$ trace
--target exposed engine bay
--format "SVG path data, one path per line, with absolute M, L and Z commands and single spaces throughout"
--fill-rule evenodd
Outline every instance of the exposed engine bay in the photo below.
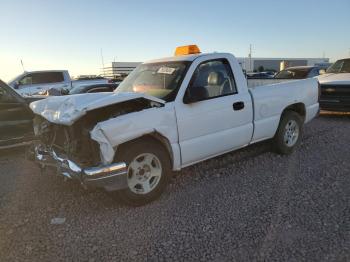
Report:
M 59 154 L 73 160 L 83 167 L 86 166 L 98 166 L 101 162 L 100 151 L 99 144 L 90 137 L 90 131 L 95 127 L 97 123 L 118 117 L 129 113 L 136 112 L 153 107 L 158 107 L 162 105 L 143 98 L 138 98 L 132 100 L 110 105 L 90 111 L 71 125 L 70 126 L 53 123 L 50 122 L 41 116 L 36 116 L 34 120 L 34 131 L 36 136 L 48 149 L 52 149 Z

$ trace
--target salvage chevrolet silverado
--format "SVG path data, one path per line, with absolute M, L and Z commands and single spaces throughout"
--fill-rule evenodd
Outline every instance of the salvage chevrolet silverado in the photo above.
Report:
M 237 61 L 233 55 L 224 53 L 201 54 L 197 46 L 185 46 L 177 49 L 174 57 L 155 60 L 141 64 L 123 81 L 114 93 L 81 94 L 64 97 L 54 97 L 32 103 L 31 108 L 37 116 L 34 121 L 34 130 L 40 141 L 34 148 L 36 162 L 42 167 L 53 165 L 63 176 L 79 180 L 82 184 L 102 187 L 108 190 L 118 190 L 121 198 L 128 203 L 135 205 L 141 205 L 153 200 L 161 194 L 168 183 L 171 172 L 218 155 L 264 140 L 273 138 L 273 144 L 277 152 L 284 154 L 290 154 L 300 142 L 303 124 L 308 122 L 316 116 L 319 110 L 318 97 L 318 84 L 316 79 L 308 79 L 258 87 L 247 88 L 247 82 Z

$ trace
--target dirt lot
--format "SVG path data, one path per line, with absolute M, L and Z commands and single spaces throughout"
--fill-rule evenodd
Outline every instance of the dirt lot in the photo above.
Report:
M 270 152 L 269 143 L 263 143 L 201 163 L 176 174 L 165 194 L 158 200 L 144 207 L 134 208 L 121 204 L 115 195 L 95 190 L 86 191 L 77 184 L 63 181 L 60 177 L 40 174 L 39 169 L 25 159 L 21 149 L 0 152 L 0 261 L 90 261 L 143 260 L 228 261 L 350 261 L 350 115 L 329 114 L 321 116 L 306 126 L 302 143 L 294 155 L 282 157 Z

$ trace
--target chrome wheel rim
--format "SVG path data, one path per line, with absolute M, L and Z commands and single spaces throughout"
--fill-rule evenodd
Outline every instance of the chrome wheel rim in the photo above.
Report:
M 286 146 L 291 147 L 295 145 L 299 137 L 299 127 L 296 121 L 294 120 L 289 120 L 286 125 L 285 128 L 284 138 L 284 142 Z
M 160 180 L 162 173 L 162 168 L 161 163 L 157 156 L 153 154 L 149 153 L 143 153 L 134 158 L 130 163 L 128 167 L 128 173 L 127 180 L 129 189 L 134 193 L 139 194 L 146 194 L 151 192 L 158 184 Z

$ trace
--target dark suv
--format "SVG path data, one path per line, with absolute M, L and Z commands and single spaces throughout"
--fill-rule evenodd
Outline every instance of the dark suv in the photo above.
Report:
M 23 98 L 10 87 L 2 81 L 0 79 L 0 149 L 8 148 L 18 146 L 25 145 L 30 143 L 34 136 L 33 131 L 33 127 L 32 122 L 34 115 L 29 106 L 31 102 L 43 98 L 33 97 L 27 98 Z

